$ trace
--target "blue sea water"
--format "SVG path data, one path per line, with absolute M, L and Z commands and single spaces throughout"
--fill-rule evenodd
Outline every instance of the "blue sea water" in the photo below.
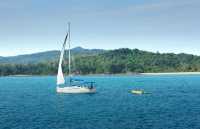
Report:
M 55 91 L 56 85 L 56 78 L 53 76 L 39 77 L 0 77 L 0 128 L 3 129 L 200 129 L 200 76 L 196 75 L 167 75 L 163 76 L 89 76 L 77 77 L 91 81 L 96 81 L 97 87 L 97 94 L 81 94 L 77 95 L 71 94 L 57 94 Z M 132 89 L 142 89 L 152 94 L 134 95 L 129 92 Z

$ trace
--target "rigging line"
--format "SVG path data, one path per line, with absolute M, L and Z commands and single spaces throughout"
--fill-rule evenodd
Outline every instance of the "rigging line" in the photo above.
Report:
M 65 47 L 66 46 L 66 43 L 69 36 L 68 31 L 65 37 L 65 35 L 64 44 L 63 44 L 63 49 L 64 49 L 64 56 L 66 54 Z M 66 78 L 66 76 L 65 76 L 65 72 L 63 74 L 64 74 L 64 78 Z M 62 60 L 64 62 L 65 57 L 63 57 L 63 60 Z M 65 84 L 66 84 L 66 81 L 65 81 Z M 65 80 L 66 80 L 66 79 Z
M 68 71 L 70 82 L 70 86 L 71 84 L 71 50 L 70 46 L 71 48 L 70 43 L 70 39 L 71 41 L 70 36 L 70 22 L 68 22 L 68 35 L 69 33 L 68 46 L 69 47 L 68 50 L 69 48 L 68 52 L 69 50 L 68 55 L 68 70 L 70 71 Z

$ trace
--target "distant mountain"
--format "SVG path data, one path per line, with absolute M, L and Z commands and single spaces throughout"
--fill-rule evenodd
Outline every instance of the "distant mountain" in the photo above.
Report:
M 48 61 L 52 61 L 57 60 L 59 59 L 60 51 L 56 50 L 52 50 L 52 51 L 41 52 L 37 53 L 22 55 L 6 57 L 0 57 L 0 63 L 6 63 L 21 64 L 36 63 Z M 73 56 L 85 56 L 98 54 L 104 52 L 104 50 L 100 49 L 85 49 L 81 47 L 75 47 L 77 48 L 73 48 L 72 51 Z
M 100 49 L 87 49 L 80 47 L 76 47 L 72 49 L 72 53 L 75 54 L 93 54 L 91 55 L 95 54 L 98 54 L 103 52 L 106 50 Z

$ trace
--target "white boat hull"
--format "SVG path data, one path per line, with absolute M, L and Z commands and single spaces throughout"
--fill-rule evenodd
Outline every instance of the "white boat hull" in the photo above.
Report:
M 96 89 L 94 88 L 91 89 L 87 87 L 82 86 L 84 87 L 79 86 L 81 87 L 77 86 L 70 86 L 68 87 L 57 87 L 56 89 L 57 93 L 66 93 L 71 94 L 75 93 L 73 94 L 82 93 L 95 93 L 96 91 Z

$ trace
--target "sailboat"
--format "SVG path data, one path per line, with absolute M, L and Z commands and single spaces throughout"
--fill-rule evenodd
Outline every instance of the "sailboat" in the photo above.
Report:
M 73 79 L 71 73 L 71 59 L 70 38 L 70 23 L 68 23 L 68 31 L 64 40 L 64 41 L 61 52 L 60 57 L 58 68 L 57 81 L 57 85 L 56 89 L 57 93 L 69 93 L 67 94 L 76 93 L 94 93 L 96 92 L 96 88 L 94 87 L 94 83 L 96 82 L 87 82 L 83 80 L 77 79 Z M 68 70 L 69 84 L 66 84 L 66 81 L 63 72 L 62 67 L 63 59 L 64 61 L 65 50 L 67 39 L 68 41 Z M 77 83 L 74 83 L 75 82 Z

